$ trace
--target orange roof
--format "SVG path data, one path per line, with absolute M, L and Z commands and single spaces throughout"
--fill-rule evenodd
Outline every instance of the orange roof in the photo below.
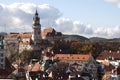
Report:
M 16 38 L 20 35 L 18 34 L 8 34 L 4 37 L 7 38 Z
M 32 65 L 28 65 L 24 67 L 25 70 L 34 71 L 40 71 L 40 66 L 39 62 L 36 62 L 36 63 Z
M 31 71 L 40 71 L 40 66 L 39 62 L 38 62 L 33 65 L 35 66 L 33 66 Z
M 55 28 L 46 28 L 48 29 L 44 29 L 43 33 L 42 31 L 42 36 L 46 36 L 48 33 L 57 32 L 53 29 Z
M 29 38 L 33 35 L 30 33 L 23 33 L 17 34 L 19 33 L 15 33 L 13 34 L 8 34 L 4 37 L 7 38 L 19 38 L 17 37 L 25 38 Z
M 24 69 L 30 71 L 31 71 L 32 67 L 31 65 L 26 65 L 28 66 L 24 66 Z
M 54 57 L 54 59 L 67 60 L 80 60 L 85 61 L 89 60 L 90 56 L 90 54 L 56 54 Z
M 45 30 L 44 28 L 44 32 L 46 32 L 46 33 L 55 31 L 54 28 L 46 28 Z
M 22 38 L 29 38 L 33 35 L 30 33 L 22 33 L 18 35 Z

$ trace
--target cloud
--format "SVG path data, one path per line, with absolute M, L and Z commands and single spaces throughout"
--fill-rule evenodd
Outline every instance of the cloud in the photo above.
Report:
M 120 36 L 120 26 L 114 26 L 112 27 L 107 28 L 103 27 L 105 28 L 101 27 L 100 27 L 94 30 L 94 34 L 97 36 L 100 35 L 98 36 L 109 38 L 113 38 L 120 37 L 119 34 Z
M 116 3 L 118 8 L 120 8 L 120 0 L 105 0 L 103 1 L 114 3 Z
M 57 25 L 56 29 L 58 30 L 62 30 L 61 31 L 67 34 L 75 34 L 84 35 L 88 35 L 89 36 L 93 34 L 93 30 L 90 24 L 85 25 L 80 21 L 73 21 L 68 18 L 58 18 L 56 21 L 56 27 Z
M 0 20 L 1 18 L 0 24 L 0 28 L 4 28 L 4 26 L 5 24 L 7 28 L 8 26 L 7 31 L 8 32 L 13 31 L 20 32 L 24 30 L 26 27 L 26 31 L 31 31 L 32 27 L 31 28 L 32 22 L 32 21 L 34 14 L 36 10 L 36 8 L 37 8 L 39 15 L 41 19 L 41 23 L 43 27 L 47 27 L 53 25 L 54 25 L 55 22 L 54 21 L 61 16 L 61 12 L 57 9 L 52 6 L 48 5 L 49 4 L 38 5 L 38 6 L 34 4 L 30 3 L 14 3 L 9 5 L 1 4 L 0 5 Z
M 55 29 L 56 29 L 63 32 L 67 34 L 75 34 L 82 35 L 88 37 L 94 37 L 92 36 L 97 37 L 112 38 L 120 37 L 120 26 L 116 25 L 118 26 L 108 27 L 99 27 L 95 28 L 91 26 L 93 25 L 89 24 L 84 24 L 80 21 L 73 21 L 68 18 L 58 18 L 56 21 L 56 25 Z
M 114 26 L 110 28 L 101 27 L 95 28 L 90 24 L 85 24 L 81 21 L 73 21 L 70 19 L 62 16 L 62 13 L 56 8 L 52 6 L 47 4 L 37 5 L 30 3 L 14 3 L 9 5 L 1 4 L 0 5 L 0 20 L 1 18 L 0 25 L 0 31 L 15 32 L 22 32 L 27 31 L 31 32 L 32 28 L 32 23 L 35 11 L 36 11 L 36 7 L 37 9 L 39 14 L 40 20 L 42 27 L 42 28 L 51 27 L 51 26 L 55 28 L 56 30 L 61 32 L 63 33 L 72 34 L 76 34 L 88 37 L 98 36 L 99 37 L 105 37 L 109 38 L 116 37 L 120 37 L 120 26 Z M 118 1 L 116 0 L 116 1 L 114 0 L 116 2 Z M 112 1 L 113 3 L 113 0 L 111 0 Z
M 104 0 L 107 2 L 120 2 L 120 0 Z

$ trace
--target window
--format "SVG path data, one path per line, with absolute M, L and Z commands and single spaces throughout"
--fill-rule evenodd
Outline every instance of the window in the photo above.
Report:
M 59 59 L 59 57 L 56 58 Z
M 3 67 L 3 64 L 0 64 L 0 67 Z
M 81 58 L 84 59 L 85 59 L 85 57 Z
M 1 62 L 3 62 L 3 59 L 1 59 Z
M 1 54 L 1 57 L 3 57 L 3 54 Z
M 39 30 L 38 33 L 39 34 L 40 34 Z
M 93 68 L 93 65 L 90 65 L 91 68 Z
M 116 77 L 112 77 L 111 80 L 118 80 Z

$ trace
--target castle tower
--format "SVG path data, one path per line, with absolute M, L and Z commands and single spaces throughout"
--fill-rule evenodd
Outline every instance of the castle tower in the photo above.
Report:
M 38 13 L 36 9 L 35 15 L 33 19 L 32 30 L 32 42 L 33 40 L 34 44 L 36 44 L 40 43 L 42 38 L 41 35 L 41 29 L 40 18 L 38 17 Z
M 32 39 L 31 37 L 33 44 L 33 46 L 32 44 L 34 55 L 33 54 L 34 58 L 39 59 L 41 59 L 41 53 L 42 43 L 41 45 L 42 40 L 41 33 L 41 29 L 40 18 L 39 18 L 37 10 L 36 10 L 35 14 L 33 18 L 32 29 Z

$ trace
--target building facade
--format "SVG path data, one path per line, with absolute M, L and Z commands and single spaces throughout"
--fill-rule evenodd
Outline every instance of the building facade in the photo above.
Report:
M 62 34 L 61 32 L 57 32 L 55 29 L 51 28 L 44 29 L 42 33 L 41 28 L 40 19 L 37 11 L 37 9 L 33 18 L 32 28 L 32 32 L 18 33 L 11 33 L 6 35 L 4 41 L 5 39 L 5 43 L 8 45 L 12 44 L 10 45 L 20 44 L 18 45 L 20 46 L 16 45 L 15 47 L 11 47 L 11 46 L 8 48 L 13 48 L 14 49 L 18 50 L 18 49 L 15 48 L 19 47 L 19 52 L 20 53 L 25 50 L 32 50 L 36 51 L 35 53 L 41 50 L 41 48 L 43 48 L 47 45 L 41 45 L 44 44 L 45 41 L 58 40 L 62 39 Z M 12 49 L 9 50 L 8 54 L 9 52 L 10 54 L 10 50 L 12 50 Z
M 0 67 L 1 69 L 5 69 L 5 51 L 3 41 L 4 36 L 2 35 L 0 35 Z
M 104 73 L 103 78 L 103 80 L 109 80 L 107 79 L 112 80 L 120 80 L 120 72 L 119 74 L 120 70 L 120 51 L 115 51 L 117 52 L 113 51 L 104 51 L 97 57 L 96 61 L 98 61 L 99 62 L 102 69 L 103 69 L 102 73 Z
M 40 18 L 39 18 L 37 10 L 36 10 L 35 14 L 33 18 L 32 29 L 32 34 L 31 32 L 27 33 L 11 33 L 7 35 L 6 34 L 4 41 L 5 39 L 5 43 L 6 43 L 8 48 L 11 48 L 9 47 L 8 46 L 8 45 L 12 44 L 10 45 L 16 45 L 16 48 L 14 49 L 19 48 L 19 50 L 17 49 L 19 52 L 20 53 L 25 50 L 31 50 L 35 51 L 33 50 L 37 51 L 35 50 L 40 51 L 42 47 L 41 43 L 42 41 L 41 33 L 41 29 Z
M 49 40 L 49 41 L 60 40 L 64 37 L 63 36 L 61 32 L 57 32 L 54 28 L 47 28 L 43 30 L 42 35 L 42 39 Z
M 70 63 L 69 64 L 76 67 L 76 69 L 80 72 L 86 72 L 84 73 L 88 72 L 86 73 L 91 73 L 92 78 L 97 79 L 97 67 L 96 62 L 92 56 L 91 54 L 55 54 L 54 59 L 60 60 L 60 62 Z

